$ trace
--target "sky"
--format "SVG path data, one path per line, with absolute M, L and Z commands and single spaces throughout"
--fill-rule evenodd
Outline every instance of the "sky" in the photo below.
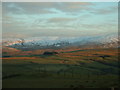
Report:
M 3 38 L 20 38 L 39 37 L 43 36 L 45 37 L 49 36 L 60 37 L 73 37 L 90 36 L 94 36 L 101 35 L 118 33 L 118 3 L 116 2 L 3 2 L 2 5 L 2 18 L 3 34 Z

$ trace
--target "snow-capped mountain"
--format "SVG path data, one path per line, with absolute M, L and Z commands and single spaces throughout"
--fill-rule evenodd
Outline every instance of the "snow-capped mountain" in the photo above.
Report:
M 20 39 L 13 39 L 11 38 L 7 39 L 3 39 L 3 46 L 8 46 L 16 48 L 32 48 L 30 47 L 34 48 L 32 47 L 41 48 L 46 48 L 50 47 L 48 48 L 59 47 L 74 46 L 78 46 L 83 47 L 85 46 L 90 47 L 94 47 L 94 46 L 106 48 L 115 47 L 119 47 L 118 42 L 119 44 L 119 39 L 118 35 L 112 34 L 107 34 L 109 35 L 95 36 L 86 36 L 82 37 L 84 36 L 80 37 L 58 37 L 56 36 L 52 37 L 54 36 L 49 37 L 51 36 L 47 37 L 35 37 Z

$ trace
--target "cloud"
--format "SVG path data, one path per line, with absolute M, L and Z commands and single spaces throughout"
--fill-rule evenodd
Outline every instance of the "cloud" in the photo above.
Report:
M 47 5 L 48 7 L 49 3 L 47 3 L 44 5 L 43 3 L 39 3 L 38 1 L 38 3 L 30 2 L 23 2 L 25 3 L 21 2 L 15 2 L 17 3 L 11 2 L 4 2 L 3 5 L 3 14 L 9 13 L 18 14 L 43 14 L 52 13 L 56 13 L 54 12 L 49 10 L 49 6 L 48 8 L 44 7 Z
M 66 22 L 70 22 L 76 20 L 76 18 L 68 18 L 62 17 L 58 17 L 56 18 L 52 18 L 48 19 L 48 22 L 51 23 L 57 23 Z
M 116 16 L 114 4 L 110 3 L 108 3 L 109 5 L 109 7 L 105 5 L 107 4 L 102 3 L 76 2 L 32 2 L 15 2 L 17 3 L 11 2 L 3 2 L 3 32 L 6 33 L 6 37 L 10 35 L 8 35 L 10 32 L 11 38 L 12 35 L 16 37 L 15 34 L 11 34 L 14 33 L 16 33 L 16 35 L 20 34 L 28 37 L 35 36 L 73 36 L 88 35 L 86 34 L 92 35 L 97 33 L 101 33 L 104 31 L 103 30 L 109 33 L 116 29 L 116 21 L 117 17 Z
M 93 5 L 93 3 L 85 2 L 13 2 L 15 3 L 11 2 L 4 2 L 3 4 L 3 8 L 4 10 L 3 11 L 8 13 L 10 12 L 16 14 L 23 14 L 21 13 L 30 14 L 39 14 L 54 13 L 58 13 L 50 10 L 50 9 L 54 8 L 60 11 L 67 13 L 67 12 L 71 13 L 76 12 L 78 11 L 87 9 L 88 11 L 89 6 Z
M 56 8 L 62 11 L 68 13 L 76 13 L 80 11 L 89 10 L 91 7 L 90 6 L 96 5 L 90 2 L 64 2 L 66 3 L 62 3 L 60 7 L 58 7 Z
M 20 14 L 24 12 L 24 9 L 21 7 L 17 7 L 19 6 L 14 3 L 3 3 L 2 8 L 2 14 L 4 15 L 9 13 Z
M 91 13 L 96 14 L 102 15 L 101 14 L 103 15 L 113 13 L 117 12 L 118 7 L 114 6 L 105 8 L 97 9 L 93 9 L 91 12 Z
M 3 38 L 23 38 L 28 37 L 27 34 L 23 33 L 25 34 L 17 33 L 11 32 L 13 33 L 8 32 L 10 33 L 3 33 L 2 37 L 3 35 Z
M 104 33 L 108 32 L 106 33 L 117 32 L 118 31 L 117 26 L 117 24 L 111 23 L 103 23 L 99 24 L 81 24 L 81 28 L 82 26 L 84 30 L 89 31 L 95 31 L 97 33 L 103 33 L 106 32 Z

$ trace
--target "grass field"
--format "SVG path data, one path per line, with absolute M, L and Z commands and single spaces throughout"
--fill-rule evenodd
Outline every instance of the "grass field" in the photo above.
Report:
M 89 88 L 87 87 L 93 88 L 102 87 L 100 88 L 107 87 L 119 87 L 119 68 L 118 53 L 118 49 L 86 49 L 84 50 L 62 50 L 58 52 L 60 53 L 53 55 L 43 55 L 38 53 L 22 55 L 7 57 L 3 57 L 3 88 Z

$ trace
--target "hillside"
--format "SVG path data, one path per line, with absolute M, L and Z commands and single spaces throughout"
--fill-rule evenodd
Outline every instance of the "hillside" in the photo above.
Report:
M 110 48 L 106 49 L 69 49 L 61 50 L 57 50 L 55 51 L 60 53 L 53 55 L 43 55 L 42 51 L 40 50 L 36 50 L 34 51 L 30 54 L 26 53 L 29 51 L 22 51 L 27 54 L 23 55 L 21 54 L 17 56 L 5 57 L 3 57 L 3 87 L 14 88 L 12 87 L 22 88 L 20 87 L 31 88 L 40 88 L 44 87 L 51 88 L 81 88 L 90 87 L 88 88 L 97 87 L 119 87 L 119 69 L 118 62 L 119 64 L 118 57 L 118 49 L 113 48 Z M 44 50 L 45 51 L 43 52 L 48 51 L 50 50 Z

